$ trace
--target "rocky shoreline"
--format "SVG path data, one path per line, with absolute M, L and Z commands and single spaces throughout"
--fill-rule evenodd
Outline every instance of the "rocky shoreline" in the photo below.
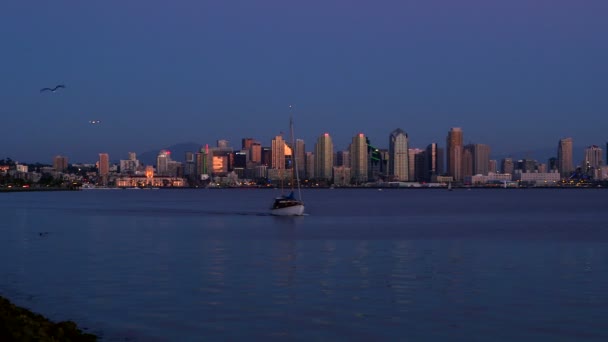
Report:
M 88 342 L 97 341 L 97 336 L 87 333 L 81 331 L 73 321 L 66 321 L 55 323 L 41 315 L 17 306 L 13 304 L 5 298 L 0 296 L 0 341 L 26 341 L 55 342 L 61 341 L 72 342 Z

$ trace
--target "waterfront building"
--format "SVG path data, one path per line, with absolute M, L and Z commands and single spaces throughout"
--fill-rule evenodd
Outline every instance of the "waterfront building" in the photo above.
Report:
M 68 158 L 65 156 L 58 155 L 53 158 L 53 169 L 58 172 L 64 172 L 67 170 L 68 166 Z
M 502 173 L 513 174 L 514 170 L 514 163 L 512 159 L 513 158 L 504 158 L 501 163 L 501 167 Z
M 305 143 L 303 139 L 296 139 L 295 142 L 294 159 L 296 163 L 297 167 L 297 170 L 299 177 L 304 177 L 306 173 L 305 150 Z
M 497 173 L 498 171 L 497 164 L 497 160 L 489 160 L 488 169 L 488 174 L 491 173 Z
M 336 186 L 346 186 L 350 184 L 351 176 L 350 168 L 343 166 L 335 166 L 337 167 L 333 167 L 333 184 Z
M 368 176 L 368 147 L 366 138 L 363 133 L 359 133 L 353 137 L 350 145 L 351 169 L 351 176 L 354 183 L 362 183 L 367 182 Z
M 402 129 L 398 128 L 391 133 L 389 137 L 388 175 L 390 179 L 397 181 L 409 181 L 409 177 L 408 136 Z
M 427 146 L 425 154 L 424 182 L 432 182 L 433 178 L 443 173 L 443 149 L 439 148 L 438 143 L 432 143 Z
M 462 168 L 463 146 L 463 132 L 461 128 L 457 127 L 452 127 L 449 132 L 446 140 L 447 158 L 447 169 L 448 175 L 453 177 L 455 181 L 462 181 Z
M 555 186 L 560 180 L 560 174 L 556 172 L 547 173 L 531 172 L 521 172 L 518 169 L 513 175 L 513 180 L 518 181 L 520 185 L 537 186 Z
M 409 148 L 407 156 L 408 156 L 408 174 L 407 181 L 422 181 L 419 178 L 424 171 L 423 166 L 424 168 L 424 159 L 426 151 L 418 148 Z M 420 162 L 422 157 L 422 163 Z M 406 181 L 405 179 L 401 181 Z
M 338 166 L 343 166 L 349 168 L 350 168 L 350 154 L 348 150 L 344 151 L 338 151 L 336 154 L 336 160 L 335 165 Z
M 600 147 L 596 145 L 592 145 L 585 149 L 585 154 L 583 162 L 583 166 L 586 170 L 593 169 L 597 169 L 604 165 L 603 156 L 603 152 Z
M 100 185 L 106 186 L 108 185 L 109 169 L 110 169 L 109 162 L 109 154 L 107 153 L 100 153 L 99 155 L 98 168 L 98 173 L 100 180 Z
M 171 160 L 170 153 L 170 151 L 165 150 L 161 150 L 157 157 L 156 170 L 157 174 L 160 176 L 167 176 L 168 174 L 168 165 Z
M 315 171 L 316 179 L 323 180 L 332 180 L 333 162 L 333 144 L 330 135 L 327 133 L 325 133 L 319 137 L 315 145 Z
M 569 177 L 574 170 L 573 157 L 573 142 L 572 138 L 565 138 L 559 140 L 558 147 L 558 159 L 557 157 L 558 164 L 558 168 L 559 174 L 563 177 Z
M 305 161 L 306 165 L 305 176 L 308 179 L 313 179 L 316 177 L 315 170 L 315 156 L 313 152 L 306 152 L 305 155 Z
M 271 142 L 271 156 L 270 163 L 271 169 L 285 169 L 285 141 L 281 135 L 277 135 Z

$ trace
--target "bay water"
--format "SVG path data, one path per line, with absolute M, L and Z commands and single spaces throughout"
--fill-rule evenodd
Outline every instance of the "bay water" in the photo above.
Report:
M 207 341 L 211 340 L 318 341 L 608 341 L 608 191 L 601 189 L 481 189 L 448 191 L 432 189 L 303 189 L 307 215 L 302 217 L 273 217 L 268 210 L 279 190 L 266 189 L 90 190 L 71 192 L 0 193 L 0 295 L 56 321 L 73 320 L 105 341 Z

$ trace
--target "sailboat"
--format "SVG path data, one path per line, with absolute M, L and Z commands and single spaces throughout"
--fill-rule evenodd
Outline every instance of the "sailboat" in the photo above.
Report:
M 448 184 L 448 189 L 447 187 L 448 191 L 452 191 L 452 185 L 450 181 Z
M 287 195 L 282 195 L 275 198 L 271 211 L 271 215 L 282 216 L 303 216 L 305 207 L 302 200 L 299 177 L 298 173 L 297 158 L 295 158 L 295 153 L 293 153 L 293 164 L 291 176 L 291 192 Z M 290 116 L 290 127 L 291 143 L 295 150 L 294 130 L 293 125 L 293 120 Z M 298 197 L 297 199 L 294 193 L 294 173 L 298 189 Z M 282 191 L 284 190 L 282 186 Z

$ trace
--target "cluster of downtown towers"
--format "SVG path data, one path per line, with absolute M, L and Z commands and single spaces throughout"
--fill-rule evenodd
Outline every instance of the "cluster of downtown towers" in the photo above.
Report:
M 225 140 L 218 140 L 216 147 L 205 146 L 197 152 L 186 152 L 185 163 L 172 160 L 170 152 L 162 149 L 157 157 L 156 174 L 160 176 L 184 176 L 198 181 L 208 176 L 225 176 L 233 172 L 241 178 L 253 179 L 262 178 L 275 180 L 291 177 L 296 170 L 300 178 L 335 184 L 358 184 L 372 181 L 435 182 L 439 179 L 458 182 L 469 176 L 499 172 L 497 160 L 490 160 L 490 146 L 483 144 L 463 144 L 463 130 L 455 126 L 448 131 L 445 149 L 433 142 L 424 149 L 410 148 L 407 133 L 398 128 L 389 134 L 389 149 L 375 148 L 363 133 L 355 134 L 347 150 L 335 151 L 331 137 L 327 132 L 318 137 L 313 152 L 306 152 L 304 140 L 298 139 L 288 143 L 281 134 L 272 139 L 270 147 L 263 147 L 260 142 L 252 138 L 243 138 L 241 150 L 234 151 Z M 550 158 L 547 164 L 529 160 L 517 161 L 507 158 L 501 160 L 500 171 L 504 173 L 523 172 L 557 172 L 566 177 L 574 170 L 572 138 L 559 139 L 556 158 Z M 603 166 L 602 151 L 597 145 L 586 149 L 584 162 L 595 167 Z M 130 153 L 129 160 L 120 160 L 121 173 L 134 171 L 139 165 L 134 153 Z M 103 153 L 100 157 L 99 171 L 107 170 L 108 156 Z

